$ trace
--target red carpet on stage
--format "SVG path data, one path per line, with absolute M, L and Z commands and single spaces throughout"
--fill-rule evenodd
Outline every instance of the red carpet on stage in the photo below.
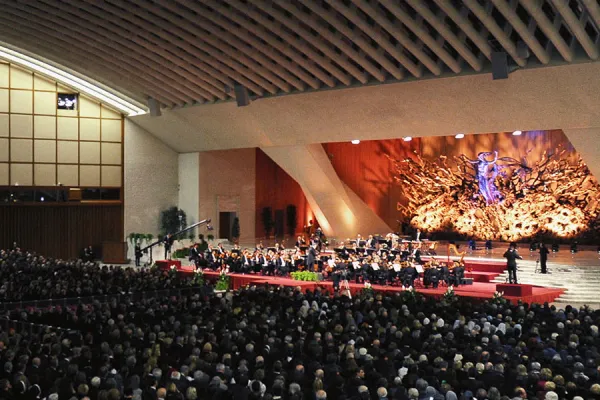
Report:
M 332 291 L 333 285 L 332 281 L 310 282 L 299 281 L 288 278 L 267 276 L 256 274 L 233 274 L 228 274 L 231 280 L 231 288 L 235 290 L 248 285 L 269 284 L 279 286 L 283 286 L 300 287 L 304 290 L 314 290 L 318 287 L 324 290 Z M 459 296 L 468 297 L 481 300 L 491 299 L 496 291 L 496 284 L 489 281 L 483 282 L 475 280 L 472 285 L 463 285 L 458 287 L 454 287 L 455 294 Z M 564 292 L 564 289 L 533 286 L 531 295 L 523 297 L 509 296 L 505 294 L 505 298 L 516 304 L 519 300 L 529 303 L 537 303 L 552 302 Z M 414 289 L 425 295 L 441 298 L 446 291 L 447 287 L 440 287 L 436 289 L 431 288 L 427 289 L 418 286 Z M 381 292 L 401 292 L 404 288 L 397 286 L 380 285 L 374 284 L 372 286 L 373 290 Z M 204 276 L 209 280 L 216 280 L 220 273 L 209 270 L 204 270 Z M 359 292 L 364 288 L 364 284 L 358 284 L 349 282 L 350 290 L 353 294 Z M 177 270 L 187 273 L 193 273 L 195 267 L 191 266 L 181 266 Z

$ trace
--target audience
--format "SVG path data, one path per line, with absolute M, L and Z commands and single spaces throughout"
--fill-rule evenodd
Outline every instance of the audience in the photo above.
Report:
M 317 291 L 303 293 L 298 289 L 263 286 L 246 288 L 222 295 L 202 294 L 136 301 L 96 301 L 65 308 L 8 310 L 4 317 L 21 322 L 49 325 L 40 332 L 24 328 L 0 331 L 0 399 L 96 400 L 297 399 L 544 399 L 600 399 L 599 311 L 566 307 L 564 311 L 548 305 L 511 305 L 499 299 L 477 304 L 466 299 L 439 301 L 410 292 L 387 294 L 368 291 L 352 298 Z M 33 297 L 31 283 L 46 279 L 69 294 L 78 287 L 110 293 L 113 287 L 128 292 L 147 288 L 140 280 L 155 279 L 153 286 L 176 284 L 169 277 L 117 269 L 104 269 L 85 264 L 55 261 L 28 254 L 17 255 L 2 251 L 0 274 L 10 282 L 2 295 L 16 296 L 20 286 Z M 10 277 L 22 270 L 27 279 Z
M 65 261 L 48 258 L 33 253 L 22 251 L 17 247 L 11 250 L 0 250 L 0 302 L 11 302 L 62 298 L 137 292 L 188 286 L 192 285 L 192 278 L 180 275 L 171 276 L 163 271 L 148 269 L 140 269 L 100 266 L 94 263 L 80 260 L 70 261 Z

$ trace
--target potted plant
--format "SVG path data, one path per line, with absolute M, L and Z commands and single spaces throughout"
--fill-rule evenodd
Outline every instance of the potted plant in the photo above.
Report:
M 161 235 L 164 236 L 170 233 L 175 233 L 181 230 L 187 226 L 187 221 L 185 212 L 174 206 L 161 212 Z
M 131 245 L 135 245 L 135 239 L 137 234 L 135 233 L 130 233 L 128 237 L 129 241 Z
M 213 241 L 215 237 L 214 236 L 213 234 L 208 234 L 207 236 L 207 240 L 209 241 Z
M 229 289 L 229 278 L 230 277 L 225 274 L 221 274 L 215 286 L 215 291 L 225 291 Z
M 239 242 L 240 234 L 240 227 L 239 218 L 237 217 L 235 217 L 233 221 L 232 230 L 232 238 L 234 243 L 238 243 Z

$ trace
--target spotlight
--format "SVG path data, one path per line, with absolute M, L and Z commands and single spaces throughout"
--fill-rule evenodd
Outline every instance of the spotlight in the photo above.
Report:
M 518 130 L 516 131 L 515 131 L 511 134 L 515 136 L 520 136 L 522 133 L 522 131 Z
M 40 199 L 41 202 L 44 202 L 45 200 L 44 196 L 43 198 L 42 196 Z
M 351 143 L 355 145 L 359 144 L 360 142 L 360 140 L 356 139 L 354 140 L 352 140 Z
M 466 136 L 462 133 L 458 133 L 460 134 L 456 134 L 455 137 L 457 139 L 461 139 L 465 137 Z
M 410 142 L 412 139 L 412 137 L 408 136 L 406 137 L 405 137 L 402 139 L 406 142 Z

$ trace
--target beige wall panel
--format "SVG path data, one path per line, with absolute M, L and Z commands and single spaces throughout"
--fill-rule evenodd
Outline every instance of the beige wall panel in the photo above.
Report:
M 33 89 L 33 74 L 30 72 L 20 67 L 11 64 L 10 69 L 10 84 L 11 88 L 16 89 L 16 88 L 21 89 Z
M 5 186 L 9 185 L 9 164 L 1 164 L 0 162 L 0 185 Z
M 57 141 L 57 150 L 58 156 L 57 163 L 78 163 L 78 152 L 79 154 L 78 146 L 78 142 L 64 141 Z
M 36 186 L 56 186 L 56 165 L 52 164 L 34 164 L 34 182 Z
M 34 94 L 34 113 L 37 114 L 55 115 L 57 110 L 57 101 L 56 94 L 52 92 L 43 92 L 35 91 Z
M 74 140 L 78 140 L 79 137 L 78 132 L 78 119 L 74 118 L 58 117 L 57 126 L 57 138 L 59 139 Z
M 57 165 L 57 182 L 65 186 L 78 186 L 79 182 L 79 175 L 78 166 L 74 165 Z
M 33 186 L 33 177 L 32 164 L 11 164 L 11 180 L 10 184 L 13 185 L 17 184 L 21 186 Z
M 56 82 L 37 74 L 34 74 L 34 89 L 37 90 L 52 91 L 56 92 Z
M 58 116 L 71 117 L 78 117 L 78 110 L 59 110 L 57 109 L 56 113 Z
M 51 163 L 56 163 L 56 141 L 50 140 L 34 140 L 34 162 Z
M 74 89 L 61 84 L 62 83 L 57 83 L 57 91 L 60 93 L 77 93 L 77 90 Z
M 102 104 L 101 109 L 101 116 L 102 118 L 111 119 L 121 119 L 122 117 L 121 113 L 110 108 Z
M 37 114 L 34 118 L 34 138 L 56 139 L 56 117 L 50 116 L 37 116 Z
M 8 137 L 9 133 L 10 119 L 8 114 L 0 114 L 0 137 Z
M 80 94 L 79 99 L 79 113 L 80 117 L 89 117 L 100 118 L 100 104 L 97 102 Z
M 80 168 L 80 186 L 85 187 L 96 187 L 100 186 L 100 166 L 89 166 L 81 165 Z
M 102 150 L 101 154 L 102 160 L 101 164 L 121 164 L 121 144 L 115 143 L 102 143 Z
M 80 164 L 100 164 L 100 142 L 80 142 Z
M 83 118 L 79 120 L 80 126 L 80 140 L 89 140 L 100 141 L 100 119 Z
M 102 187 L 117 186 L 121 186 L 121 167 L 113 166 L 102 166 L 102 179 L 101 183 Z
M 0 112 L 8 112 L 9 110 L 9 90 L 7 89 L 0 89 Z
M 102 141 L 121 142 L 122 134 L 121 125 L 121 120 L 102 120 L 101 124 L 102 128 Z
M 8 162 L 9 160 L 9 139 L 5 138 L 1 138 L 0 141 L 0 162 Z
M 11 113 L 33 114 L 33 92 L 25 90 L 11 90 L 10 97 L 10 109 Z
M 9 86 L 9 65 L 5 63 L 0 63 L 0 87 L 4 88 L 8 88 Z
M 10 114 L 10 136 L 14 138 L 16 137 L 21 138 L 31 138 L 33 135 L 33 115 L 22 115 Z
M 11 162 L 33 162 L 33 144 L 31 139 L 10 139 L 10 152 Z

